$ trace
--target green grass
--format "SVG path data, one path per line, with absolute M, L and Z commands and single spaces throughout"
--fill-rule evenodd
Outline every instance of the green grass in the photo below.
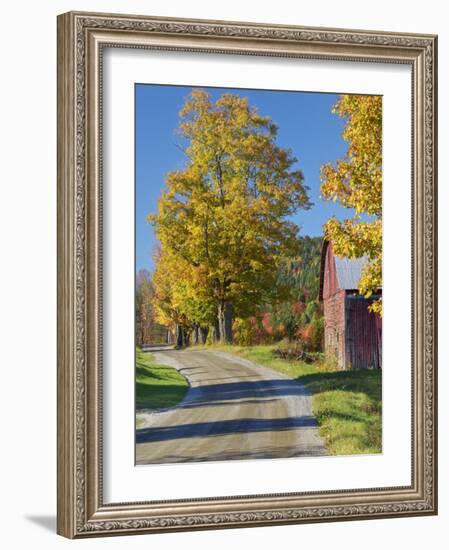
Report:
M 330 370 L 325 363 L 306 364 L 298 361 L 290 361 L 275 357 L 272 352 L 275 347 L 266 345 L 247 347 L 224 345 L 216 345 L 208 348 L 233 353 L 259 364 L 285 374 L 303 383 L 312 396 L 313 411 L 319 424 L 320 432 L 330 453 L 336 455 L 381 453 L 382 436 L 382 379 L 380 370 L 365 370 L 343 371 Z
M 177 370 L 171 367 L 154 363 L 154 356 L 150 353 L 142 352 L 140 348 L 136 348 L 136 406 L 137 410 L 144 408 L 154 410 L 171 407 L 177 404 L 182 400 L 188 388 L 188 382 Z

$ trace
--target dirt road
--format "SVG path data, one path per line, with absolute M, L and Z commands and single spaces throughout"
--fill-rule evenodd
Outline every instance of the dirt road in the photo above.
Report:
M 316 420 L 312 413 L 311 399 L 302 385 L 286 376 L 227 353 L 208 351 L 188 351 L 163 350 L 154 352 L 155 362 L 175 367 L 189 380 L 190 387 L 184 399 L 178 406 L 162 412 L 138 411 L 139 427 L 136 432 L 136 464 L 184 462 L 327 455 L 326 450 L 318 432 Z

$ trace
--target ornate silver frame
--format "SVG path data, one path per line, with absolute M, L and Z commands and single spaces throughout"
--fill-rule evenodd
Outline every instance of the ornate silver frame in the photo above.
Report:
M 118 15 L 69 12 L 58 17 L 58 522 L 58 533 L 70 538 L 155 532 L 424 515 L 437 514 L 436 370 L 437 366 L 437 288 L 436 177 L 437 37 L 429 35 L 360 31 Z M 229 497 L 135 503 L 104 504 L 102 494 L 102 410 L 101 290 L 102 286 L 101 231 L 101 66 L 102 50 L 105 46 L 266 55 L 409 64 L 412 68 L 413 174 L 413 290 L 412 485 L 404 487 Z

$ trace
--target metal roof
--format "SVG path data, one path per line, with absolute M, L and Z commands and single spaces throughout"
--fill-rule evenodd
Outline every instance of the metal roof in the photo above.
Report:
M 339 258 L 332 253 L 332 257 L 335 263 L 337 281 L 339 289 L 346 290 L 353 290 L 357 291 L 363 268 L 368 257 L 364 256 L 360 258 L 351 259 L 345 258 Z M 319 300 L 323 300 L 324 283 L 327 252 L 328 248 L 332 245 L 324 238 L 321 254 Z M 377 290 L 381 294 L 382 290 L 381 287 Z
M 361 276 L 363 267 L 368 257 L 357 258 L 351 259 L 334 256 L 339 288 L 347 290 L 354 290 L 358 288 L 358 284 Z

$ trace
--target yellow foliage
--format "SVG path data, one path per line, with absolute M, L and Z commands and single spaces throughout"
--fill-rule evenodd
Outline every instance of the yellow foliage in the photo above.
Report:
M 187 160 L 184 169 L 167 173 L 165 188 L 158 204 L 158 212 L 148 218 L 154 224 L 161 247 L 155 277 L 156 294 L 159 299 L 161 312 L 174 318 L 199 324 L 209 324 L 223 304 L 231 304 L 235 314 L 246 318 L 265 300 L 281 290 L 275 284 L 280 255 L 294 255 L 297 251 L 297 227 L 286 219 L 299 208 L 310 207 L 302 173 L 292 168 L 296 161 L 290 151 L 279 147 L 275 141 L 277 128 L 270 118 L 260 115 L 247 99 L 233 94 L 224 94 L 214 103 L 207 92 L 197 89 L 190 95 L 180 113 L 179 132 L 188 145 L 185 150 Z
M 323 165 L 321 169 L 321 194 L 325 200 L 337 201 L 345 207 L 352 209 L 356 212 L 351 218 L 341 222 L 332 217 L 324 227 L 325 238 L 332 242 L 333 250 L 336 255 L 350 258 L 367 257 L 359 284 L 359 292 L 367 298 L 376 293 L 382 285 L 382 97 L 375 96 L 341 95 L 332 112 L 346 118 L 346 123 L 342 135 L 348 143 L 348 149 L 345 158 L 336 162 Z M 382 314 L 382 304 L 381 299 L 372 304 L 371 310 Z

